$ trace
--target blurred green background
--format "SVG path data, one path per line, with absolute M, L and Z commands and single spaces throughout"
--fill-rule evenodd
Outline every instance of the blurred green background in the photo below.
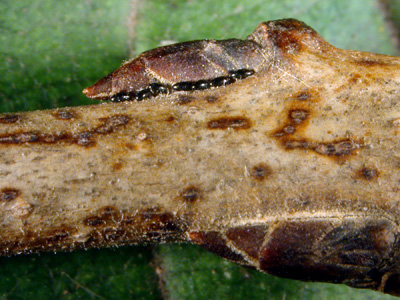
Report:
M 304 21 L 315 29 L 332 44 L 338 47 L 395 55 L 399 54 L 397 30 L 400 26 L 400 1 L 344 0 L 268 0 L 240 1 L 226 0 L 219 2 L 207 0 L 129 0 L 113 1 L 109 0 L 63 1 L 38 0 L 34 1 L 18 0 L 0 0 L 0 112 L 22 111 L 98 103 L 87 99 L 81 94 L 81 90 L 118 67 L 123 60 L 169 41 L 177 42 L 205 38 L 245 38 L 262 21 L 292 17 Z M 165 245 L 161 246 L 136 246 L 108 249 L 0 258 L 0 299 L 260 299 L 397 299 L 386 295 L 369 291 L 352 289 L 342 285 L 308 283 L 276 278 L 237 266 L 192 245 Z

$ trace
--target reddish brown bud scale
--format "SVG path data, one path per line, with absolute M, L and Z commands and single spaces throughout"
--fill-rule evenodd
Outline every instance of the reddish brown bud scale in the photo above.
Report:
M 184 91 L 199 90 L 226 85 L 247 77 L 253 74 L 262 67 L 264 59 L 261 46 L 252 40 L 227 39 L 229 40 L 205 40 L 180 43 L 154 49 L 143 53 L 137 57 L 125 63 L 119 68 L 83 91 L 89 98 L 100 99 L 110 99 L 116 102 L 128 100 L 141 100 L 171 91 Z M 262 35 L 258 39 L 263 39 Z M 157 88 L 153 89 L 156 84 Z

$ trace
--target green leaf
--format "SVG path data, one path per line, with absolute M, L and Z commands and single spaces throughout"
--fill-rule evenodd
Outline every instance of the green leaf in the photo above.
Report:
M 122 1 L 100 0 L 94 1 L 4 0 L 0 2 L 0 57 L 0 111 L 6 112 L 10 111 L 29 110 L 96 103 L 87 99 L 81 94 L 81 90 L 119 66 L 124 59 L 169 41 L 182 41 L 209 38 L 245 38 L 262 21 L 292 17 L 304 21 L 314 28 L 331 43 L 337 47 L 391 54 L 398 53 L 390 40 L 390 35 L 376 1 L 368 0 L 332 0 L 326 1 L 304 0 L 264 0 L 244 1 L 178 0 Z M 375 292 L 352 289 L 342 285 L 311 283 L 282 279 L 246 269 L 228 262 L 194 246 L 170 245 L 157 248 L 157 254 L 154 258 L 152 248 L 137 246 L 98 250 L 1 258 L 0 271 L 0 294 L 3 299 L 159 299 L 163 297 L 177 299 L 396 299 Z M 393 9 L 394 19 L 400 19 L 400 14 Z
M 87 99 L 81 94 L 81 90 L 95 80 L 119 66 L 120 62 L 128 55 L 127 42 L 128 30 L 125 23 L 130 9 L 129 1 L 120 1 L 116 7 L 114 1 L 58 1 L 42 0 L 36 1 L 12 0 L 0 1 L 0 11 L 7 12 L 0 15 L 0 60 L 6 63 L 0 64 L 0 95 L 2 99 L 0 109 L 4 111 L 30 110 L 61 106 L 97 103 Z
M 1 258 L 0 294 L 3 299 L 160 299 L 160 293 L 158 287 L 158 280 L 150 263 L 153 257 L 152 250 L 147 247 L 124 247 L 116 250 L 105 249 L 101 250 L 77 251 L 73 253 L 67 253 L 21 256 L 10 258 Z

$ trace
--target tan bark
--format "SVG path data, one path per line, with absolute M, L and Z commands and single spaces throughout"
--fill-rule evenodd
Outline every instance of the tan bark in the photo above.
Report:
M 270 37 L 263 68 L 254 75 L 225 87 L 193 92 L 179 92 L 140 102 L 108 103 L 91 106 L 0 115 L 0 251 L 2 255 L 150 242 L 192 241 L 230 259 L 276 275 L 300 279 L 343 282 L 352 286 L 370 288 L 398 295 L 400 256 L 398 240 L 399 233 L 400 141 L 400 58 L 338 49 L 328 44 L 316 34 L 302 27 L 288 27 L 278 35 Z

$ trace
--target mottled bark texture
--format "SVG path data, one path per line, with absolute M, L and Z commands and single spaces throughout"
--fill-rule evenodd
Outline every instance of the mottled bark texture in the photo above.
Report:
M 279 276 L 314 281 L 342 282 L 354 287 L 368 288 L 400 296 L 400 217 L 400 58 L 334 48 L 309 27 L 295 20 L 267 22 L 257 27 L 268 37 L 263 41 L 254 41 L 263 46 L 263 64 L 254 75 L 226 86 L 204 90 L 163 94 L 141 102 L 105 103 L 92 106 L 0 115 L 0 251 L 2 255 L 152 242 L 191 241 L 233 261 Z

